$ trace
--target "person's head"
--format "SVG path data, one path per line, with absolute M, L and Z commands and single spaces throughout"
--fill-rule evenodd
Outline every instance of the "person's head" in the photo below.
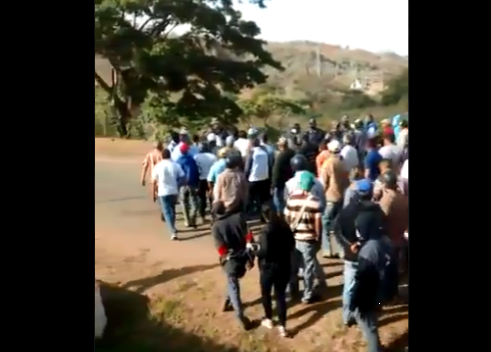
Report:
M 171 155 L 170 150 L 166 148 L 164 150 L 163 148 L 162 155 L 162 159 L 170 159 Z
M 179 148 L 181 153 L 181 154 L 186 155 L 188 153 L 189 149 L 189 145 L 186 143 L 182 143 Z
M 389 190 L 396 190 L 398 186 L 398 177 L 396 173 L 392 170 L 388 170 L 381 174 L 381 180 L 385 188 Z
M 350 119 L 348 115 L 344 115 L 343 117 L 342 115 L 341 121 L 341 125 L 346 128 L 350 128 Z
M 387 127 L 391 126 L 391 123 L 389 119 L 384 119 L 380 122 L 382 128 L 383 127 Z
M 235 169 L 241 166 L 242 162 L 242 157 L 239 151 L 238 151 L 234 149 L 228 149 L 225 154 L 226 168 L 231 169 Z
M 315 118 L 311 118 L 308 123 L 309 124 L 309 128 L 314 129 L 317 127 L 317 123 Z
M 181 128 L 181 130 L 179 132 L 179 141 L 182 142 L 188 142 L 189 138 L 189 134 L 186 128 Z
M 231 148 L 233 147 L 234 143 L 234 137 L 232 136 L 228 136 L 225 141 L 225 146 Z
M 288 142 L 287 138 L 283 137 L 280 137 L 277 144 L 279 150 L 281 151 L 285 150 L 288 146 Z
M 298 181 L 298 189 L 302 191 L 307 193 L 311 190 L 314 185 L 315 181 L 315 176 L 310 172 L 302 172 Z
M 200 137 L 196 134 L 194 134 L 192 138 L 192 140 L 194 144 L 198 144 L 200 140 Z
M 366 115 L 364 120 L 366 124 L 372 123 L 374 120 L 373 116 L 371 114 L 367 114 L 369 115 Z
M 169 134 L 171 135 L 171 139 L 173 142 L 178 143 L 179 141 L 179 134 L 177 132 L 173 131 Z
M 354 128 L 359 130 L 360 129 L 364 128 L 363 127 L 363 123 L 362 119 L 356 119 L 354 123 Z
M 238 138 L 245 139 L 247 138 L 247 134 L 246 131 L 243 130 L 239 130 L 238 134 Z
M 258 130 L 255 128 L 251 127 L 247 132 L 247 138 L 252 140 L 253 139 L 257 139 L 258 135 Z
M 393 133 L 384 133 L 382 137 L 383 145 L 390 145 L 395 143 L 395 137 Z
M 327 148 L 330 154 L 335 155 L 339 154 L 341 150 L 341 144 L 340 142 L 336 140 L 332 140 L 332 141 L 328 143 Z
M 249 138 L 251 146 L 253 147 L 257 147 L 260 146 L 261 143 L 259 138 L 255 137 L 251 137 L 253 138 Z
M 164 149 L 163 147 L 163 143 L 161 141 L 157 141 L 153 143 L 153 145 L 154 149 L 160 152 Z
M 399 122 L 399 126 L 403 129 L 408 128 L 408 120 L 404 119 Z
M 225 158 L 226 154 L 229 149 L 230 148 L 221 148 L 217 153 L 218 157 L 221 159 Z
M 210 153 L 211 149 L 208 142 L 207 143 L 206 141 L 201 143 L 199 152 L 202 153 Z
M 381 174 L 391 169 L 392 169 L 392 160 L 390 159 L 382 159 L 379 163 L 379 169 Z
M 290 161 L 291 167 L 293 171 L 294 172 L 307 170 L 308 166 L 308 161 L 304 155 L 300 154 L 295 154 Z
M 371 180 L 365 179 L 366 178 L 356 181 L 355 186 L 355 191 L 358 195 L 360 200 L 371 200 L 373 196 L 373 186 Z
M 295 124 L 291 125 L 291 133 L 295 135 L 300 133 L 301 130 L 300 125 L 299 123 L 293 123 Z

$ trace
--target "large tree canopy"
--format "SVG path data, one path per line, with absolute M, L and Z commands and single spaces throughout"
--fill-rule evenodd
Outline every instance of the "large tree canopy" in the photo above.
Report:
M 114 86 L 103 80 L 95 71 L 95 79 L 111 97 L 119 116 L 121 133 L 127 134 L 125 127 L 129 117 L 129 104 L 141 105 L 149 95 L 153 101 L 160 100 L 169 116 L 185 117 L 191 120 L 206 117 L 216 117 L 226 120 L 236 120 L 243 112 L 224 92 L 238 93 L 242 88 L 249 88 L 265 82 L 267 77 L 259 70 L 266 65 L 279 69 L 283 69 L 263 47 L 264 42 L 257 38 L 261 31 L 254 22 L 242 20 L 240 12 L 234 9 L 232 0 L 95 0 L 95 54 L 105 57 L 115 69 L 118 79 Z M 248 0 L 260 7 L 264 7 L 264 0 Z M 178 35 L 172 34 L 172 29 L 184 27 Z M 160 116 L 161 122 L 166 123 L 165 116 Z

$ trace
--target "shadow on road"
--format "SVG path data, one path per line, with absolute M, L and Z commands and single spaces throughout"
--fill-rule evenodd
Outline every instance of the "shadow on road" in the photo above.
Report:
M 174 279 L 186 275 L 191 274 L 202 271 L 213 269 L 219 266 L 218 262 L 217 264 L 207 265 L 200 265 L 187 267 L 176 269 L 171 269 L 163 271 L 162 273 L 158 275 L 130 281 L 125 284 L 123 288 L 134 288 L 135 291 L 140 293 L 145 291 L 150 288 Z
M 166 323 L 165 318 L 166 313 L 171 313 L 170 309 L 160 312 L 158 320 L 152 317 L 149 299 L 144 295 L 119 287 L 100 282 L 102 298 L 108 320 L 103 339 L 96 341 L 95 352 L 188 352 L 192 351 L 211 352 L 239 352 L 239 350 L 230 346 L 219 345 L 210 339 L 200 337 L 176 328 Z

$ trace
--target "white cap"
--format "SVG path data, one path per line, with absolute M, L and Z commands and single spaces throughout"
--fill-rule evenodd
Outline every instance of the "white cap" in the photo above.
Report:
M 226 140 L 225 141 L 226 146 L 232 146 L 234 142 L 234 137 L 232 136 L 227 136 Z
M 339 152 L 341 149 L 341 143 L 337 140 L 331 140 L 333 141 L 329 142 L 327 146 L 329 151 L 332 152 Z
M 213 133 L 211 133 L 207 135 L 207 141 L 210 142 L 216 141 L 217 138 L 215 134 Z

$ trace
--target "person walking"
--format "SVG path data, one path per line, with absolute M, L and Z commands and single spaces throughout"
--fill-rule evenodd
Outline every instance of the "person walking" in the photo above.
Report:
M 258 240 L 259 249 L 256 253 L 260 274 L 261 298 L 265 316 L 261 323 L 261 325 L 269 329 L 273 328 L 272 296 L 271 292 L 274 287 L 276 302 L 276 307 L 278 314 L 278 330 L 281 337 L 287 337 L 286 323 L 287 317 L 286 290 L 291 274 L 291 254 L 295 247 L 295 242 L 294 235 L 289 226 L 277 212 L 270 212 L 269 222 L 262 230 Z
M 273 167 L 272 179 L 273 195 L 273 203 L 275 211 L 282 214 L 285 206 L 285 200 L 284 196 L 285 190 L 285 185 L 288 180 L 293 177 L 293 173 L 290 162 L 295 155 L 294 151 L 288 147 L 288 142 L 285 137 L 281 137 L 278 142 L 278 146 L 279 152 L 276 158 Z
M 180 201 L 182 208 L 186 227 L 192 227 L 196 228 L 196 221 L 198 210 L 198 203 L 197 192 L 199 185 L 199 172 L 197 164 L 193 156 L 189 154 L 190 146 L 183 142 L 179 147 L 181 155 L 176 161 L 183 171 L 185 175 L 185 183 L 180 188 Z
M 201 218 L 203 225 L 206 221 L 206 212 L 207 204 L 208 202 L 211 210 L 212 199 L 208 185 L 207 177 L 213 164 L 217 161 L 217 157 L 212 153 L 207 142 L 203 142 L 201 145 L 200 151 L 194 158 L 198 167 L 199 175 L 199 184 L 197 192 L 199 201 L 199 214 Z
M 162 160 L 152 169 L 152 180 L 154 188 L 157 192 L 157 197 L 161 206 L 161 210 L 165 220 L 166 224 L 171 235 L 171 240 L 176 240 L 178 239 L 176 226 L 175 228 L 176 214 L 175 209 L 179 192 L 179 185 L 183 183 L 185 174 L 181 167 L 170 159 L 172 153 L 167 149 L 162 150 Z
M 312 303 L 318 298 L 314 296 L 314 282 L 316 274 L 316 268 L 320 266 L 316 255 L 318 250 L 318 244 L 320 239 L 322 226 L 321 219 L 321 205 L 319 199 L 312 195 L 310 191 L 314 185 L 315 177 L 311 172 L 305 172 L 300 175 L 299 186 L 299 190 L 291 194 L 286 203 L 286 207 L 284 213 L 285 220 L 293 232 L 296 242 L 296 250 L 300 253 L 304 267 L 303 277 L 304 281 L 304 289 L 302 302 L 306 304 Z M 298 292 L 298 275 L 292 275 L 294 281 L 292 284 L 292 294 Z M 294 269 L 293 273 L 297 273 L 299 271 Z
M 239 281 L 253 265 L 248 251 L 247 244 L 253 241 L 252 234 L 248 232 L 247 224 L 245 218 L 239 213 L 228 214 L 225 206 L 222 201 L 217 201 L 213 203 L 212 213 L 215 220 L 212 227 L 212 234 L 219 257 L 219 261 L 225 273 L 227 280 L 227 292 L 226 297 L 221 310 L 225 312 L 233 310 L 240 324 L 245 331 L 251 329 L 251 321 L 245 316 L 240 293 L 240 285 Z

